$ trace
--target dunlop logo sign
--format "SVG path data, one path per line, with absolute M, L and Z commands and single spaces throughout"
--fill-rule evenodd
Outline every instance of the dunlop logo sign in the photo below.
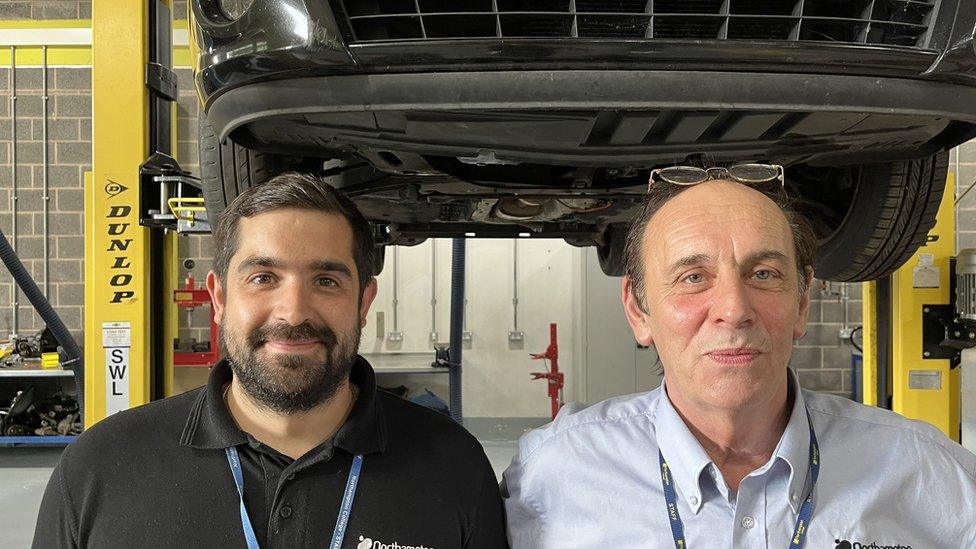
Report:
M 118 205 L 109 205 L 106 215 L 107 224 L 106 229 L 109 244 L 106 251 L 109 256 L 109 270 L 108 277 L 109 285 L 110 303 L 121 303 L 125 300 L 129 301 L 136 297 L 131 258 L 132 233 L 135 229 L 130 219 L 133 209 L 131 205 L 122 204 Z M 110 180 L 105 189 L 106 193 L 111 199 L 124 194 L 129 188 Z

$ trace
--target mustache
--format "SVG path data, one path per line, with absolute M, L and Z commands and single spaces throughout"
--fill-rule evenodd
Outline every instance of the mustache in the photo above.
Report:
M 285 323 L 279 323 L 261 326 L 251 332 L 246 340 L 251 348 L 256 349 L 269 340 L 294 341 L 301 341 L 316 340 L 331 349 L 339 342 L 335 332 L 326 326 L 314 326 L 307 322 L 295 326 Z

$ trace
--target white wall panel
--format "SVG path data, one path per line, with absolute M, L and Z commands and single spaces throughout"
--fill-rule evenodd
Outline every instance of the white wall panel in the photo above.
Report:
M 467 240 L 468 256 L 467 270 L 468 328 L 473 334 L 472 344 L 464 349 L 463 392 L 464 415 L 468 417 L 542 417 L 550 414 L 545 382 L 531 380 L 529 373 L 543 370 L 544 363 L 530 360 L 529 352 L 543 352 L 548 345 L 550 321 L 558 324 L 560 352 L 560 370 L 566 372 L 566 400 L 578 400 L 578 364 L 582 346 L 580 340 L 581 278 L 581 251 L 560 240 L 520 240 L 518 248 L 519 328 L 525 335 L 523 348 L 509 346 L 508 333 L 513 327 L 513 244 L 512 240 Z M 393 331 L 393 249 L 387 251 L 385 270 L 378 279 L 379 293 L 364 330 L 361 351 L 371 353 L 433 351 L 428 338 L 431 325 L 431 245 L 437 245 L 437 329 L 440 340 L 446 344 L 449 336 L 451 240 L 430 240 L 418 246 L 398 248 L 398 321 L 404 340 L 398 344 L 387 340 L 385 332 Z M 446 399 L 446 376 L 424 376 L 381 378 L 381 384 L 404 384 L 414 389 L 429 387 Z M 376 333 L 377 311 L 383 315 L 385 327 L 384 333 Z

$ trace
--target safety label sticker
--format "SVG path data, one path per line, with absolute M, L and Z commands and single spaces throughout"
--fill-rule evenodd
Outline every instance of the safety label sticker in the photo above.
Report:
M 129 375 L 131 336 L 131 322 L 103 322 L 102 327 L 102 340 L 106 358 L 106 417 L 130 407 Z

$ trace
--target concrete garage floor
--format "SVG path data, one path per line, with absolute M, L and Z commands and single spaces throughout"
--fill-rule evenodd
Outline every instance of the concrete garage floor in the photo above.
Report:
M 0 546 L 4 549 L 15 549 L 28 548 L 32 539 L 38 511 L 45 487 L 61 452 L 61 448 L 40 448 L 17 447 L 13 448 L 0 448 Z M 517 449 L 517 441 L 483 441 L 482 443 L 498 478 L 509 464 Z
M 15 549 L 29 547 L 33 535 L 36 517 L 47 482 L 63 448 L 12 447 L 0 448 L 0 547 Z

